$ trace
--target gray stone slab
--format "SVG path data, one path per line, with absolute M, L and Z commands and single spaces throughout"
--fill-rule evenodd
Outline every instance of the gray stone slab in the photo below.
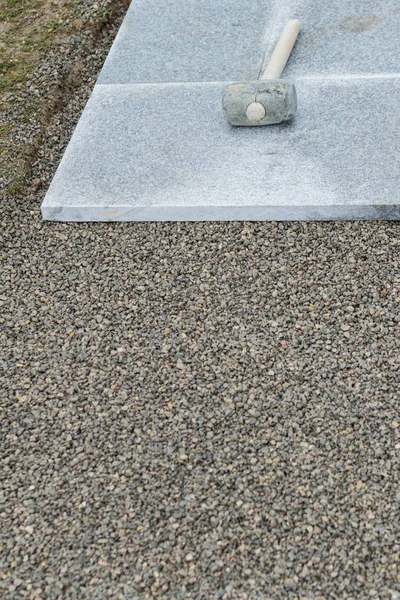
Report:
M 400 0 L 332 0 L 328 1 L 318 0 L 284 0 L 279 3 L 279 8 L 274 21 L 264 65 L 267 63 L 275 44 L 286 21 L 291 18 L 299 18 L 302 23 L 302 30 L 294 51 L 285 71 L 285 76 L 289 77 L 354 74 L 400 73 Z
M 99 84 L 114 84 L 142 82 L 207 81 L 258 78 L 267 44 L 267 31 L 272 25 L 273 0 L 252 0 L 244 5 L 241 0 L 133 0 L 129 10 L 99 77 Z
M 223 220 L 400 219 L 400 173 L 400 79 L 375 78 L 303 80 L 297 83 L 299 105 L 297 117 L 292 123 L 260 128 L 232 128 L 222 119 L 221 100 L 224 85 L 219 83 L 140 85 L 97 85 L 78 125 L 42 206 L 44 219 L 68 221 Z

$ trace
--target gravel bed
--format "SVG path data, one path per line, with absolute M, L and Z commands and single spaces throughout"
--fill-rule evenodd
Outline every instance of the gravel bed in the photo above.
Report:
M 0 597 L 6 599 L 267 599 L 400 599 L 400 431 L 399 386 L 400 225 L 396 223 L 320 223 L 66 224 L 41 222 L 40 204 L 110 44 L 113 31 L 103 33 L 95 53 L 83 57 L 80 72 L 82 83 L 50 122 L 27 187 L 18 198 L 3 198 L 1 219 L 0 326 L 1 459 Z

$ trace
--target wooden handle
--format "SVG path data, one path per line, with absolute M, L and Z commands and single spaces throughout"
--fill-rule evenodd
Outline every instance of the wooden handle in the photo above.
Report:
M 270 60 L 264 73 L 261 78 L 262 80 L 279 79 L 285 67 L 300 31 L 301 25 L 300 21 L 298 19 L 294 19 L 287 22 L 283 30 Z

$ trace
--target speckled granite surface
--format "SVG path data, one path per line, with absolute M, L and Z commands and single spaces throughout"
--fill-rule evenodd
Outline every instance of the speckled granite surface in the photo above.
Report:
M 305 1 L 255 2 L 245 8 L 232 0 L 215 5 L 208 0 L 184 4 L 180 1 L 139 0 L 133 3 L 41 208 L 45 219 L 68 221 L 181 220 L 237 220 L 400 219 L 400 173 L 400 76 L 396 72 L 400 44 L 392 42 L 400 36 L 400 12 L 390 0 L 380 3 L 379 11 L 369 2 L 363 2 L 362 10 L 354 3 Z M 289 17 L 301 17 L 304 28 L 286 70 L 297 85 L 299 111 L 293 123 L 260 128 L 232 128 L 224 122 L 220 100 L 227 83 L 240 78 L 251 79 L 257 76 L 265 52 L 267 60 L 283 24 Z
M 99 83 L 118 84 L 152 82 L 190 82 L 258 78 L 267 46 L 275 5 L 269 0 L 252 0 L 244 3 L 237 0 L 133 0 L 99 78 Z
M 302 21 L 303 29 L 296 46 L 295 52 L 285 71 L 285 76 L 293 78 L 324 75 L 339 76 L 345 74 L 365 74 L 400 73 L 400 4 L 399 0 L 332 0 L 282 0 L 279 4 L 279 9 L 272 25 L 265 60 L 265 65 L 286 21 L 294 16 Z

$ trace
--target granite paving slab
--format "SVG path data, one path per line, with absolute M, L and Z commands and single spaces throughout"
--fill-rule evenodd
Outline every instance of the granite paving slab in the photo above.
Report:
M 144 82 L 205 81 L 257 78 L 264 58 L 268 36 L 273 20 L 274 0 L 254 0 L 244 3 L 239 0 L 133 0 L 99 78 L 99 83 L 105 84 L 140 83 Z
M 279 7 L 272 26 L 264 64 L 265 67 L 286 21 L 291 18 L 299 18 L 302 23 L 302 31 L 296 45 L 294 53 L 285 70 L 285 77 L 294 77 L 326 75 L 396 73 L 400 72 L 400 0 L 330 0 L 284 0 L 278 3 Z
M 292 123 L 260 128 L 232 128 L 222 119 L 221 96 L 226 84 L 220 82 L 191 84 L 183 83 L 128 85 L 97 85 L 73 136 L 42 207 L 44 218 L 65 221 L 228 220 L 400 219 L 400 191 L 398 177 L 400 169 L 400 92 L 399 79 L 394 77 L 305 79 L 297 82 L 299 105 L 298 115 Z
M 288 219 L 400 219 L 399 179 L 400 71 L 400 0 L 348 0 L 255 0 L 244 2 L 233 0 L 134 0 L 111 50 L 91 97 L 41 208 L 45 219 L 74 221 Z M 284 74 L 295 81 L 298 94 L 298 114 L 291 123 L 261 128 L 232 128 L 223 121 L 221 97 L 229 82 L 256 79 L 272 53 L 283 25 L 290 18 L 301 18 L 303 28 Z

